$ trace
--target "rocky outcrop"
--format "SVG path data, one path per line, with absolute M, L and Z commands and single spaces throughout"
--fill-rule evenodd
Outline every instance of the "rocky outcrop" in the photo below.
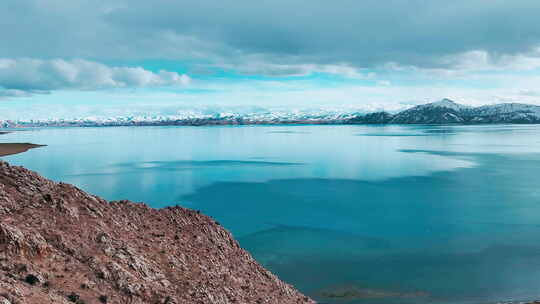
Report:
M 109 202 L 86 193 L 71 185 L 50 181 L 33 172 L 0 161 L 0 304 L 41 303 L 164 303 L 315 303 L 262 267 L 231 237 L 230 233 L 209 217 L 181 207 L 171 207 L 157 210 L 140 203 L 125 201 Z

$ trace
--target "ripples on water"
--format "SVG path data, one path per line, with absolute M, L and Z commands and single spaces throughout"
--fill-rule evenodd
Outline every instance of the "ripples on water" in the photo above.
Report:
M 256 259 L 284 279 L 324 303 L 485 303 L 501 301 L 540 298 L 540 246 L 537 241 L 540 233 L 540 126 L 395 126 L 381 127 L 359 126 L 254 126 L 250 127 L 169 127 L 50 129 L 2 135 L 2 141 L 33 142 L 50 146 L 23 154 L 7 157 L 8 161 L 34 169 L 48 177 L 73 183 L 89 191 L 110 199 L 126 198 L 137 201 L 146 201 L 156 207 L 179 203 L 202 211 L 214 217 L 232 232 Z

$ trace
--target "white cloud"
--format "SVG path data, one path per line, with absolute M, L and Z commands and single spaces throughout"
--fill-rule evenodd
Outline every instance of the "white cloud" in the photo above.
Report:
M 56 90 L 68 89 L 87 90 L 94 90 L 116 88 L 156 87 L 171 86 L 185 86 L 191 81 L 187 75 L 162 70 L 156 73 L 140 67 L 112 67 L 96 62 L 78 59 L 72 60 L 55 59 L 47 60 L 24 58 L 16 59 L 0 58 L 0 88 L 4 89 L 0 94 L 4 96 L 21 96 L 42 91 L 46 92 Z
M 207 63 L 212 59 L 232 63 L 257 54 L 268 57 L 268 63 L 301 63 L 338 64 L 344 62 L 357 67 L 373 67 L 392 61 L 405 65 L 435 67 L 439 58 L 476 50 L 484 50 L 492 54 L 523 54 L 540 44 L 540 29 L 537 25 L 540 2 L 536 0 L 503 1 L 467 0 L 441 1 L 401 0 L 387 2 L 374 0 L 357 1 L 345 0 L 338 5 L 332 2 L 321 0 L 234 1 L 225 5 L 221 1 L 201 0 L 195 5 L 189 0 L 156 0 L 152 1 L 134 0 L 2 0 L 4 9 L 0 10 L 0 35 L 5 42 L 0 49 L 0 56 L 11 58 L 15 56 L 54 58 L 99 58 L 103 60 L 133 60 L 163 58 L 174 60 L 186 60 L 201 59 Z
M 534 70 L 540 68 L 540 46 L 525 53 L 511 54 L 501 54 L 499 55 L 490 53 L 484 50 L 473 50 L 455 55 L 451 55 L 443 57 L 440 63 L 449 67 L 446 71 L 451 75 L 457 73 L 491 71 L 523 71 Z
M 525 53 L 495 55 L 483 50 L 474 50 L 452 55 L 443 56 L 437 62 L 438 67 L 421 67 L 410 65 L 404 65 L 394 62 L 390 62 L 382 65 L 382 68 L 391 71 L 405 71 L 428 74 L 437 77 L 446 78 L 467 77 L 476 73 L 491 72 L 503 72 L 507 74 L 514 72 L 532 71 L 540 68 L 540 46 Z
M 31 93 L 26 91 L 10 89 L 6 90 L 1 90 L 0 88 L 0 99 L 8 98 L 13 97 L 27 97 L 31 96 Z
M 270 58 L 261 57 L 262 56 L 245 56 L 241 62 L 226 63 L 222 61 L 215 64 L 208 65 L 207 68 L 222 68 L 240 73 L 246 75 L 260 75 L 274 77 L 306 76 L 315 73 L 322 73 L 341 76 L 346 78 L 357 79 L 366 79 L 375 77 L 375 73 L 365 73 L 360 69 L 354 66 L 345 63 L 335 64 L 294 63 L 294 59 L 292 63 L 275 63 L 276 58 L 266 61 Z
M 379 86 L 390 86 L 392 85 L 390 81 L 386 80 L 379 80 L 375 83 Z

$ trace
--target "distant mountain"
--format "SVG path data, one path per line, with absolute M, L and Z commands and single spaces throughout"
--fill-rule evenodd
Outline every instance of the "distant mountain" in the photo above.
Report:
M 540 123 L 540 106 L 516 103 L 506 103 L 494 105 L 483 106 L 472 109 L 465 114 L 468 123 Z
M 344 123 L 349 124 L 385 124 L 390 123 L 394 116 L 391 114 L 387 112 L 374 112 L 376 113 L 371 113 L 364 115 L 359 115 L 355 117 L 349 119 L 344 122 Z
M 349 123 L 368 124 L 479 124 L 502 123 L 540 123 L 540 106 L 515 103 L 509 103 L 483 106 L 479 107 L 471 107 L 459 104 L 449 99 L 444 99 L 440 101 L 416 106 L 393 115 L 384 112 L 380 113 L 367 114 L 361 117 L 350 118 Z
M 390 123 L 403 124 L 434 124 L 457 123 L 464 123 L 465 119 L 462 114 L 470 108 L 456 103 L 448 99 L 444 99 L 437 102 L 416 106 L 410 109 L 398 113 L 391 119 Z
M 472 107 L 459 104 L 449 99 L 444 99 L 436 102 L 416 106 L 394 114 L 387 112 L 362 113 L 319 110 L 313 111 L 269 111 L 250 113 L 216 113 L 212 114 L 182 113 L 170 116 L 136 116 L 101 118 L 90 117 L 92 118 L 65 119 L 4 121 L 0 120 L 0 128 L 49 127 L 47 126 L 62 127 L 137 126 L 195 126 L 218 125 L 251 125 L 262 124 L 269 125 L 292 124 L 496 124 L 540 124 L 540 106 L 516 103 L 509 103 Z

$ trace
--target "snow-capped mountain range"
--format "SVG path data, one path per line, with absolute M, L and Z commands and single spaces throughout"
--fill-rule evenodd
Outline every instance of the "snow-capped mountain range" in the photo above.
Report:
M 501 123 L 540 123 L 540 106 L 515 103 L 509 103 L 483 106 L 479 107 L 470 107 L 458 104 L 451 100 L 446 99 L 437 102 L 416 106 L 412 108 L 398 113 L 393 116 L 389 123 L 416 124 L 444 124 L 451 123 L 474 124 Z
M 416 106 L 397 113 L 381 112 L 370 113 L 330 111 L 267 111 L 251 113 L 222 113 L 208 114 L 194 113 L 165 116 L 150 116 L 146 115 L 106 118 L 92 117 L 77 119 L 61 119 L 4 121 L 0 120 L 0 127 L 6 128 L 27 127 L 68 126 L 117 126 L 188 125 L 192 126 L 209 125 L 238 125 L 261 124 L 483 124 L 506 123 L 535 124 L 540 122 L 540 106 L 516 103 L 509 103 L 472 107 L 459 104 L 449 99 L 444 99 L 440 101 Z

